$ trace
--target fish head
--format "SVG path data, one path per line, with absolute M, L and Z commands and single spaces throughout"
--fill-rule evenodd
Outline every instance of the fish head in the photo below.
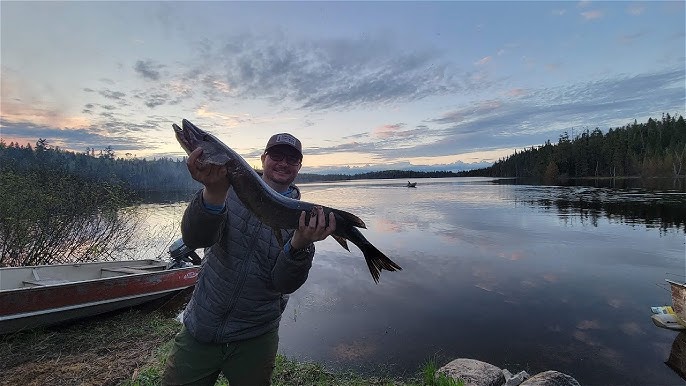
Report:
M 186 119 L 183 119 L 181 128 L 177 124 L 172 124 L 177 140 L 188 155 L 199 147 L 203 149 L 203 153 L 200 157 L 200 160 L 205 163 L 220 165 L 224 165 L 232 160 L 233 152 L 227 152 L 228 147 L 213 135 L 206 132 L 196 126 Z

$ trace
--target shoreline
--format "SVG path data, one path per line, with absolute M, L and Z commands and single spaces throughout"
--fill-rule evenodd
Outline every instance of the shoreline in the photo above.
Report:
M 0 336 L 0 371 L 3 375 L 1 385 L 62 385 L 85 384 L 141 386 L 159 385 L 166 358 L 171 348 L 173 339 L 182 324 L 171 315 L 174 311 L 164 309 L 168 301 L 161 305 L 156 304 L 110 313 L 56 326 L 4 335 Z M 523 370 L 513 375 L 509 371 L 486 363 L 460 357 L 440 368 L 432 359 L 427 359 L 423 368 L 408 369 L 407 376 L 399 377 L 362 375 L 351 372 L 333 372 L 324 368 L 321 364 L 294 360 L 279 354 L 272 381 L 274 386 L 325 384 L 345 385 L 450 386 L 465 384 L 480 385 L 482 381 L 474 382 L 478 378 L 501 380 L 501 383 L 484 383 L 493 385 L 526 386 L 529 380 L 536 381 L 535 377 L 530 377 Z M 455 367 L 456 362 L 477 365 L 490 370 L 473 373 L 470 366 Z M 227 385 L 226 381 L 221 376 L 216 385 Z M 561 385 L 579 385 L 575 381 Z M 458 378 L 472 381 L 463 384 Z M 547 385 L 547 383 L 531 383 L 531 385 Z

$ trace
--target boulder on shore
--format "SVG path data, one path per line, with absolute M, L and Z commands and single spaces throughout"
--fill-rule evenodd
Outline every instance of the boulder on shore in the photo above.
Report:
M 491 364 L 473 359 L 463 358 L 458 358 L 441 367 L 436 374 L 443 374 L 456 380 L 462 380 L 465 386 L 501 386 L 505 385 L 534 386 L 581 386 L 573 377 L 557 371 L 547 371 L 539 373 L 529 378 L 527 373 L 523 371 L 514 376 L 507 370 L 503 370 Z
M 442 373 L 454 379 L 460 379 L 464 381 L 465 386 L 502 386 L 505 382 L 505 377 L 501 369 L 491 364 L 473 359 L 459 358 L 450 362 L 439 369 L 437 373 Z
M 572 377 L 563 373 L 556 371 L 545 371 L 535 375 L 523 382 L 520 386 L 580 386 L 580 384 Z

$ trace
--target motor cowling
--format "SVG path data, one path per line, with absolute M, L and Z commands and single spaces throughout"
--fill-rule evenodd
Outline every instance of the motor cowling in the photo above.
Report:
M 170 264 L 170 268 L 184 267 L 191 265 L 201 265 L 201 259 L 195 251 L 195 250 L 190 248 L 183 242 L 182 238 L 179 238 L 170 245 L 168 253 L 169 253 L 171 261 Z

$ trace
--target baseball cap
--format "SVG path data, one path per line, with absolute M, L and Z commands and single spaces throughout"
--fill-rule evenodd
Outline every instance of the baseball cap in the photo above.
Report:
M 290 146 L 296 150 L 297 150 L 302 158 L 302 149 L 301 142 L 297 138 L 292 135 L 288 133 L 280 133 L 272 136 L 267 143 L 265 149 L 265 153 L 272 147 L 279 145 L 286 145 Z

